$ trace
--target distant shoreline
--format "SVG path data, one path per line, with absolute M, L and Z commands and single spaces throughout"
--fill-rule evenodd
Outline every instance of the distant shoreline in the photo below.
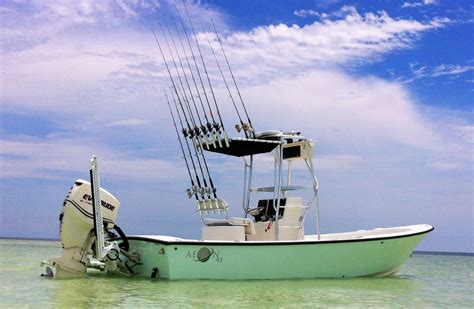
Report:
M 46 238 L 37 238 L 19 237 L 8 237 L 0 236 L 0 239 L 18 240 L 29 240 L 46 241 L 60 241 L 60 239 Z
M 413 251 L 412 255 L 413 254 L 418 255 L 442 255 L 461 256 L 474 256 L 474 252 L 460 252 L 438 251 L 423 251 L 419 250 L 421 251 Z M 60 239 L 44 238 L 38 238 L 16 237 L 6 237 L 0 236 L 0 239 L 18 240 L 22 240 L 43 241 L 60 241 Z
M 453 252 L 445 251 L 447 252 L 441 251 L 413 251 L 413 254 L 418 255 L 442 255 L 461 256 L 474 256 L 474 253 L 472 252 Z

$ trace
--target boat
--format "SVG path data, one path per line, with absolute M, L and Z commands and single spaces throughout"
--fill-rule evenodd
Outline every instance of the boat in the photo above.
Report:
M 162 30 L 172 60 L 166 58 L 160 41 L 152 29 L 172 85 L 164 94 L 190 181 L 186 193 L 196 206 L 189 210 L 202 218 L 202 231 L 200 239 L 187 239 L 171 236 L 149 235 L 126 235 L 117 224 L 120 203 L 114 195 L 100 186 L 98 157 L 92 156 L 90 167 L 90 181 L 77 179 L 66 196 L 60 218 L 60 235 L 63 253 L 42 263 L 45 276 L 59 278 L 83 276 L 97 270 L 109 274 L 156 279 L 224 279 L 228 280 L 318 278 L 345 278 L 365 276 L 384 277 L 397 272 L 423 238 L 434 229 L 431 225 L 424 224 L 335 233 L 320 233 L 319 183 L 313 161 L 316 142 L 297 131 L 286 132 L 279 130 L 256 131 L 251 121 L 218 33 L 214 26 L 214 44 L 219 44 L 232 81 L 226 78 L 213 46 L 208 38 L 209 45 L 238 117 L 235 127 L 238 136 L 231 137 L 224 124 L 200 46 L 189 17 L 193 37 L 189 35 L 181 18 L 186 41 L 180 38 L 181 54 L 172 37 Z M 230 205 L 219 195 L 206 159 L 211 154 L 216 157 L 232 157 L 243 159 L 242 217 L 229 216 Z M 269 171 L 268 186 L 254 186 L 263 180 L 255 171 L 260 157 L 272 158 L 273 164 L 263 164 Z M 305 235 L 305 224 L 309 210 L 314 208 L 316 216 L 316 235 Z M 300 185 L 298 176 L 306 181 L 306 185 Z M 302 166 L 306 177 L 301 176 Z
M 46 275 L 60 278 L 82 276 L 92 269 L 99 269 L 108 273 L 118 273 L 123 275 L 165 279 L 263 279 L 312 278 L 344 278 L 364 276 L 388 276 L 398 271 L 417 245 L 434 228 L 426 224 L 364 230 L 343 233 L 304 235 L 304 222 L 309 208 L 318 195 L 317 181 L 314 177 L 313 196 L 307 203 L 300 197 L 289 195 L 304 188 L 291 184 L 291 168 L 287 175 L 287 184 L 274 187 L 250 188 L 253 164 L 245 161 L 245 167 L 248 171 L 246 193 L 243 198 L 244 216 L 240 218 L 228 216 L 229 205 L 220 199 L 197 200 L 197 210 L 203 220 L 202 237 L 194 240 L 168 236 L 144 235 L 126 236 L 116 224 L 120 203 L 113 195 L 98 185 L 81 179 L 76 180 L 65 200 L 60 219 L 61 223 L 60 234 L 64 250 L 62 256 L 43 262 Z M 294 162 L 301 160 L 310 162 L 313 141 L 299 138 L 297 142 L 278 144 L 274 152 L 282 154 L 283 161 Z M 256 207 L 250 207 L 250 194 L 276 194 L 282 195 L 279 199 L 267 198 L 258 199 Z M 103 212 L 102 225 L 97 218 L 97 208 Z M 93 158 L 93 168 L 97 167 L 97 160 Z M 308 163 L 310 175 L 315 172 Z M 219 214 L 223 216 L 219 219 L 211 218 Z M 119 237 L 113 234 L 113 230 L 117 231 Z M 293 135 L 281 134 L 286 138 Z

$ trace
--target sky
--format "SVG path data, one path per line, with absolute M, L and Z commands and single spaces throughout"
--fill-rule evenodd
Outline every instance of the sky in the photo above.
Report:
M 240 1 L 186 1 L 190 16 L 196 27 L 196 39 L 200 44 L 225 122 L 230 129 L 236 122 L 236 116 L 206 39 L 218 47 L 210 21 L 215 23 L 255 129 L 259 131 L 274 129 L 300 132 L 316 141 L 315 166 L 320 183 L 321 229 L 322 233 L 427 223 L 436 228 L 419 246 L 419 250 L 474 252 L 473 171 L 474 118 L 473 111 L 473 18 L 474 7 L 470 1 L 416 0 L 398 1 Z M 170 85 L 165 66 L 150 28 L 156 29 L 158 40 L 164 43 L 160 24 L 172 28 L 179 19 L 175 7 L 182 13 L 182 2 L 169 0 L 0 1 L 0 237 L 58 238 L 62 201 L 76 178 L 88 179 L 89 157 L 98 154 L 102 185 L 122 202 L 117 224 L 128 234 L 156 234 L 192 238 L 200 238 L 201 224 L 193 200 L 189 200 L 185 192 L 189 182 L 163 93 Z M 209 165 L 220 196 L 229 202 L 232 216 L 242 216 L 241 204 L 243 173 L 243 163 L 240 159 L 209 155 Z M 268 156 L 257 160 L 256 184 L 268 185 Z M 307 216 L 305 230 L 307 234 L 315 233 L 315 213 L 312 209 Z M 170 34 L 176 40 L 184 35 L 171 29 Z M 229 129 L 230 136 L 238 136 L 237 132 Z

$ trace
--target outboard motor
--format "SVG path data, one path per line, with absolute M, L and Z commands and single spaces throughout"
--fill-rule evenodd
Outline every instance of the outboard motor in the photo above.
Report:
M 77 247 L 82 247 L 87 239 L 93 231 L 94 225 L 94 216 L 92 203 L 91 186 L 90 182 L 78 178 L 64 200 L 62 212 L 59 217 L 60 221 L 60 237 L 63 249 L 67 249 Z M 120 202 L 109 192 L 101 188 L 100 190 L 104 229 L 109 232 L 114 226 L 120 206 Z
M 104 271 L 129 275 L 134 275 L 133 267 L 140 264 L 139 255 L 129 251 L 128 241 L 123 231 L 115 224 L 120 206 L 119 201 L 110 193 L 104 189 L 100 188 L 100 202 L 96 205 L 101 205 L 103 228 L 97 229 L 95 225 L 97 218 L 94 212 L 93 195 L 91 183 L 81 179 L 77 179 L 64 200 L 62 212 L 59 217 L 60 223 L 60 239 L 64 250 L 60 256 L 52 258 L 42 263 L 46 273 L 42 276 L 53 277 L 75 277 L 84 275 L 88 268 L 95 268 Z M 99 248 L 96 243 L 98 239 L 103 241 L 103 247 Z M 114 229 L 119 235 L 121 240 L 120 245 L 117 240 L 117 236 L 112 232 Z M 103 237 L 96 237 L 97 230 L 102 232 Z

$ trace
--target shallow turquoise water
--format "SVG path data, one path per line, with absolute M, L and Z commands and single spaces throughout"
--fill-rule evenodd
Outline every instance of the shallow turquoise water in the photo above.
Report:
M 152 281 L 145 279 L 129 279 L 117 277 L 93 276 L 77 279 L 57 280 L 40 277 L 41 272 L 40 261 L 59 254 L 61 250 L 59 242 L 49 241 L 10 240 L 0 239 L 0 307 L 7 307 L 105 307 L 236 307 L 240 306 L 265 307 L 348 307 L 474 307 L 474 256 L 449 256 L 415 255 L 409 259 L 397 275 L 385 278 L 327 279 L 302 280 L 224 281 L 198 280 L 190 281 Z

